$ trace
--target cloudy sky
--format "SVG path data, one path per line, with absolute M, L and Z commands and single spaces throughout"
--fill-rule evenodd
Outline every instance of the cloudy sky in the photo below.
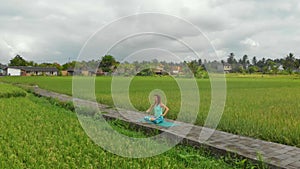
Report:
M 234 52 L 238 58 L 245 54 L 252 58 L 253 56 L 271 58 L 279 58 L 285 56 L 290 52 L 295 54 L 298 59 L 300 55 L 300 1 L 294 0 L 285 1 L 281 0 L 226 0 L 162 0 L 153 0 L 149 1 L 129 0 L 125 1 L 119 0 L 64 1 L 58 0 L 45 1 L 39 0 L 28 0 L 24 1 L 14 0 L 2 0 L 0 8 L 0 63 L 6 63 L 18 53 L 27 60 L 32 60 L 39 63 L 44 62 L 55 62 L 64 63 L 70 60 L 76 60 L 81 49 L 87 40 L 98 30 L 106 25 L 122 17 L 135 14 L 152 12 L 165 14 L 181 18 L 193 24 L 200 29 L 202 33 L 214 47 L 219 58 L 226 59 L 229 52 Z M 117 28 L 111 28 L 97 44 L 98 48 L 107 48 L 105 39 L 108 41 L 121 32 L 131 30 L 140 31 L 136 27 L 146 26 L 151 30 L 165 33 L 169 32 L 181 41 L 189 41 L 198 53 L 202 51 L 195 46 L 204 42 L 200 42 L 194 39 L 200 34 L 195 34 L 182 24 L 170 24 L 163 19 L 158 22 L 151 21 L 144 18 L 140 24 L 128 22 L 122 24 Z M 154 48 L 153 52 L 158 55 L 157 50 L 167 54 L 169 49 L 178 49 L 172 51 L 172 55 L 188 56 L 188 52 L 182 52 L 180 47 L 173 43 L 164 42 L 164 38 L 151 35 L 131 39 L 115 48 L 113 54 L 126 56 L 135 54 L 141 51 L 151 51 L 146 48 Z M 159 40 L 162 44 L 157 44 Z M 158 45 L 162 49 L 157 49 Z

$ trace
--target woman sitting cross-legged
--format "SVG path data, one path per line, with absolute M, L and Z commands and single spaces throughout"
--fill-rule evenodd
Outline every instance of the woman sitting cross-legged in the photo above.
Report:
M 150 121 L 156 124 L 161 123 L 164 121 L 164 116 L 168 113 L 169 109 L 168 107 L 161 102 L 161 97 L 158 95 L 154 95 L 155 99 L 155 100 L 154 104 L 150 106 L 150 107 L 146 112 L 148 113 L 152 111 L 154 108 L 154 117 L 149 116 L 145 116 L 143 120 Z M 165 109 L 164 113 L 163 114 L 163 109 Z

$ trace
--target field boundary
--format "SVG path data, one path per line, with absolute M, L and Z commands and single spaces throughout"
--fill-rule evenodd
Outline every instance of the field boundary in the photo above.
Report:
M 108 120 L 122 120 L 137 128 L 147 131 L 152 131 L 157 130 L 160 132 L 166 132 L 167 139 L 171 141 L 178 139 L 182 139 L 181 144 L 189 145 L 195 147 L 199 147 L 206 148 L 211 151 L 211 153 L 217 156 L 225 156 L 227 155 L 243 159 L 247 159 L 255 164 L 263 165 L 262 163 L 273 169 L 295 169 L 300 168 L 300 148 L 251 138 L 237 135 L 217 130 L 213 130 L 214 134 L 206 141 L 204 143 L 199 140 L 199 136 L 200 132 L 205 133 L 205 132 L 210 133 L 212 129 L 206 128 L 196 125 L 175 121 L 167 119 L 169 121 L 180 124 L 180 125 L 167 128 L 145 123 L 137 123 L 137 120 L 142 118 L 145 114 L 138 112 L 122 110 L 122 115 L 112 108 L 102 104 L 97 103 L 100 109 L 108 112 L 101 115 Z M 35 94 L 40 96 L 53 98 L 63 102 L 72 102 L 74 97 L 42 89 L 37 86 L 32 86 L 30 90 Z M 96 103 L 84 100 L 76 99 L 85 104 L 94 104 Z M 190 132 L 186 135 L 185 135 L 186 129 Z

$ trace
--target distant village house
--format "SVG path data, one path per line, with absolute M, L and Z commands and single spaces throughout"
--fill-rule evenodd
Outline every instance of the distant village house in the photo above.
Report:
M 42 75 L 53 76 L 57 76 L 58 74 L 58 69 L 53 67 L 39 67 L 21 66 L 9 66 L 4 68 L 4 75 L 11 76 L 32 76 L 36 75 L 37 76 Z
M 232 71 L 232 67 L 231 64 L 227 63 L 225 63 L 224 62 L 223 67 L 225 73 L 230 73 Z
M 72 76 L 77 75 L 86 76 L 101 75 L 103 74 L 101 73 L 103 73 L 101 69 L 96 70 L 98 71 L 92 70 L 86 70 L 76 69 L 76 70 L 73 68 L 69 68 L 69 69 L 61 71 L 62 76 Z

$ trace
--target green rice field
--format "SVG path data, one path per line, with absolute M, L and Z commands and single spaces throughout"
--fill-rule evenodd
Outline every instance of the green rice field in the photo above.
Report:
M 8 84 L 0 83 L 0 98 L 18 97 L 22 97 L 26 96 L 26 92 L 23 90 L 19 88 Z
M 246 165 L 245 161 L 236 160 L 226 157 L 217 159 L 202 149 L 196 149 L 187 146 L 179 145 L 160 155 L 148 158 L 127 158 L 118 156 L 102 149 L 98 146 L 86 135 L 79 122 L 75 113 L 50 101 L 45 98 L 40 98 L 24 91 L 27 94 L 20 97 L 0 97 L 0 168 L 126 168 L 202 168 L 212 169 L 225 168 L 248 168 L 255 167 L 248 164 Z M 134 137 L 147 137 L 141 131 L 133 131 L 126 129 L 122 123 L 112 120 L 111 124 L 113 128 L 122 133 Z M 0 84 L 1 90 L 11 92 L 11 89 L 18 89 L 17 93 L 23 90 L 7 84 Z M 61 80 L 71 80 L 67 78 L 53 78 L 53 82 Z M 46 78 L 34 78 L 37 80 L 46 81 Z M 64 83 L 67 89 L 68 83 Z
M 230 76 L 226 78 L 227 88 L 226 106 L 221 120 L 218 126 L 219 130 L 266 140 L 294 146 L 300 147 L 300 80 L 298 76 L 283 76 L 279 77 L 273 76 L 244 76 Z M 148 97 L 150 92 L 155 89 L 161 89 L 167 95 L 167 104 L 170 110 L 166 118 L 175 119 L 180 108 L 180 92 L 175 80 L 170 77 L 136 77 L 131 81 L 130 88 L 130 100 L 137 109 L 144 112 L 150 105 Z M 12 83 L 20 83 L 33 85 L 37 85 L 42 88 L 61 93 L 72 95 L 72 77 L 2 77 L 0 81 Z M 195 124 L 203 125 L 205 121 L 210 105 L 211 94 L 210 83 L 209 79 L 198 79 L 197 81 L 200 93 L 201 102 L 197 119 Z M 97 77 L 95 81 L 96 87 L 95 91 L 98 102 L 114 106 L 111 95 L 111 77 Z

